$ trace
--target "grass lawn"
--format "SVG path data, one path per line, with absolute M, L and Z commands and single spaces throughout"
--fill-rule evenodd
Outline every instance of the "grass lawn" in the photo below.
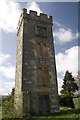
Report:
M 80 109 L 73 109 L 65 107 L 61 108 L 60 109 L 61 112 L 60 113 L 56 113 L 52 115 L 44 116 L 35 116 L 30 119 L 35 120 L 43 120 L 41 119 L 48 120 L 52 120 L 50 119 L 54 120 L 58 119 L 59 120 L 65 120 L 67 117 L 68 119 L 69 120 L 72 118 L 72 120 L 80 120 Z
M 27 118 L 21 119 L 18 118 L 18 120 L 80 120 L 80 109 L 73 109 L 65 107 L 61 107 L 63 108 L 60 108 L 60 111 L 62 112 L 53 114 L 52 115 L 42 116 L 39 115 Z M 10 119 L 11 120 L 17 120 L 17 118 L 12 119 L 14 118 Z M 9 118 L 7 119 L 4 118 L 4 119 L 1 120 L 9 120 Z

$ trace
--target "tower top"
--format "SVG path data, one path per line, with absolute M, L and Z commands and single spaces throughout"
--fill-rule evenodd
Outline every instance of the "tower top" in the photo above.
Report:
M 27 18 L 27 16 L 34 17 L 39 17 L 39 19 L 45 19 L 53 21 L 52 20 L 52 16 L 48 16 L 47 14 L 42 13 L 41 12 L 39 16 L 38 13 L 36 11 L 30 10 L 28 15 L 27 10 L 28 9 L 24 8 L 22 10 L 22 13 L 26 15 Z
M 46 14 L 42 13 L 41 12 L 39 16 L 38 13 L 36 11 L 30 10 L 28 14 L 27 11 L 27 10 L 28 9 L 24 8 L 23 7 L 22 12 L 20 16 L 17 28 L 17 33 L 18 31 L 23 20 L 23 19 L 27 19 L 28 21 L 28 19 L 37 21 L 42 22 L 49 24 L 53 24 L 52 17 L 53 16 L 49 16 Z

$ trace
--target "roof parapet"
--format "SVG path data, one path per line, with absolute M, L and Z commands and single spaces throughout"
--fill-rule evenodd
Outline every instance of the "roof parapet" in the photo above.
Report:
M 53 20 L 52 16 L 49 16 L 49 18 L 52 22 Z
M 31 17 L 36 17 L 37 16 L 37 12 L 35 11 L 30 10 L 29 13 Z
M 23 20 L 24 19 L 28 18 L 26 17 L 30 18 L 34 18 L 35 20 L 39 20 L 44 21 L 48 23 L 53 24 L 52 16 L 48 16 L 47 14 L 42 13 L 41 12 L 39 16 L 38 13 L 36 11 L 30 10 L 28 15 L 27 10 L 28 9 L 24 8 L 23 7 L 22 12 L 20 16 L 17 28 L 17 34 L 18 32 L 18 31 Z
M 40 17 L 43 19 L 48 18 L 48 16 L 46 14 L 40 13 Z
M 26 13 L 27 13 L 27 9 L 25 8 L 21 9 L 23 10 L 23 14 Z
M 35 17 L 33 18 L 38 17 L 43 20 L 48 20 L 52 21 L 52 16 L 48 16 L 47 14 L 42 13 L 41 12 L 39 16 L 38 13 L 36 11 L 30 10 L 28 15 L 27 10 L 26 8 L 23 8 L 23 12 L 22 12 L 24 17 L 28 16 L 27 15 L 31 17 Z

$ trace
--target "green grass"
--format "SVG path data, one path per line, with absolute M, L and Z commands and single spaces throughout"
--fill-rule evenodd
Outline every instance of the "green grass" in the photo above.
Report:
M 24 119 L 20 119 L 20 120 L 80 120 L 80 109 L 71 109 L 72 108 L 62 107 L 60 109 L 61 112 L 60 113 L 55 113 L 51 115 L 47 115 L 47 116 L 40 116 L 41 115 L 33 116 L 34 117 L 24 118 Z M 8 119 L 4 118 L 3 120 L 9 120 L 9 118 Z M 10 119 L 10 120 L 17 120 L 17 118 L 16 119 Z M 18 120 L 19 120 L 19 119 Z
M 57 119 L 63 120 L 64 117 L 64 120 L 67 118 L 69 119 L 73 118 L 71 119 L 74 120 L 77 118 L 79 120 L 80 120 L 80 109 L 73 109 L 65 107 L 61 107 L 60 110 L 61 112 L 60 113 L 56 113 L 52 115 L 48 115 L 47 117 L 45 116 L 35 116 L 31 118 L 34 120 L 42 120 L 44 117 L 44 120 L 48 120 L 51 119 L 56 120 Z M 63 119 L 61 119 L 61 118 L 62 118 Z
M 71 108 L 69 107 L 60 107 L 60 111 L 64 111 L 71 110 Z

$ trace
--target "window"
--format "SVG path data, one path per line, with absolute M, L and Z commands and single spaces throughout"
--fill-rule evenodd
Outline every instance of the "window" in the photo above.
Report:
M 48 58 L 48 50 L 46 44 L 37 43 L 37 56 L 43 58 L 43 59 Z
M 44 43 L 42 46 L 42 52 L 43 58 L 47 58 L 48 56 L 48 52 L 47 47 Z
M 46 31 L 46 27 L 36 26 L 35 29 L 35 34 L 39 36 L 46 37 L 47 35 Z
M 40 85 L 45 86 L 50 84 L 49 75 L 49 73 L 48 68 L 44 67 L 46 68 L 39 67 L 37 70 L 37 84 Z
M 37 45 L 37 56 L 40 57 L 42 56 L 42 52 L 41 45 L 39 42 Z
M 44 86 L 49 85 L 50 81 L 49 83 L 49 73 L 48 68 L 44 67 L 46 68 L 43 68 L 43 82 Z
M 47 60 L 42 58 L 38 58 L 37 61 L 38 64 L 46 64 L 47 62 Z
M 37 83 L 38 85 L 42 85 L 43 84 L 42 79 L 42 68 L 39 67 L 37 70 Z

